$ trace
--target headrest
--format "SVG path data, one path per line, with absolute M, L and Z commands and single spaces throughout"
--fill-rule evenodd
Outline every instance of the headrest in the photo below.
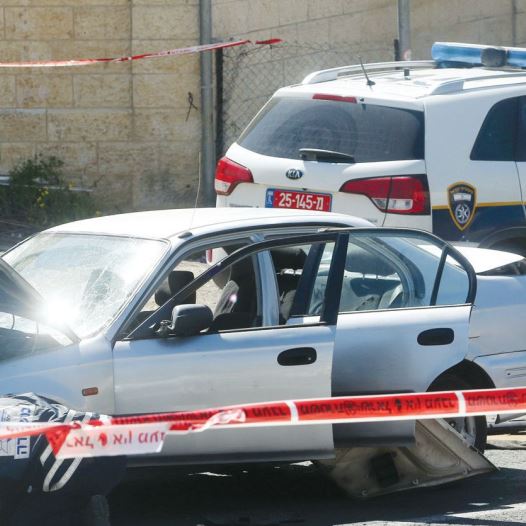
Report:
M 361 247 L 353 244 L 349 244 L 346 263 L 346 269 L 354 272 L 373 275 L 387 276 L 396 272 L 395 268 L 387 259 L 381 258 L 376 254 L 369 252 Z
M 271 250 L 271 256 L 273 260 L 276 271 L 280 271 L 283 269 L 303 269 L 307 255 L 301 248 L 293 247 L 286 247 L 282 248 L 278 248 Z
M 169 274 L 167 279 L 160 286 L 155 293 L 155 302 L 160 306 L 162 305 L 183 288 L 194 280 L 194 275 L 192 271 L 174 270 Z M 196 293 L 194 292 L 185 299 L 177 303 L 182 304 L 192 304 L 196 303 Z

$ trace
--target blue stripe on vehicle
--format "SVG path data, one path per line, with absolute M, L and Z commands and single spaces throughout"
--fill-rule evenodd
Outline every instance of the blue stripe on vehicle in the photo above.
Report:
M 458 228 L 451 217 L 449 209 L 433 209 L 432 215 L 433 225 L 433 233 L 449 241 L 470 241 L 477 242 L 493 232 L 506 228 L 525 225 L 525 220 L 524 209 L 522 205 L 507 205 L 481 206 L 476 208 L 475 215 L 470 225 L 463 231 Z

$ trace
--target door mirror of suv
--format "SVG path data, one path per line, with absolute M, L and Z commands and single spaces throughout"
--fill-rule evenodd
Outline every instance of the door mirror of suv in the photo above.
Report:
M 172 317 L 171 321 L 167 320 L 162 321 L 157 333 L 161 337 L 167 337 L 172 335 L 181 336 L 192 336 L 198 334 L 202 331 L 209 328 L 213 320 L 213 314 L 210 308 L 204 305 L 186 304 L 175 306 L 172 312 Z

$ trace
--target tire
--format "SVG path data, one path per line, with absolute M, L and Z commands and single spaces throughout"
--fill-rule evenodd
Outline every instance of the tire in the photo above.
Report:
M 470 417 L 443 419 L 447 422 L 458 432 L 473 446 L 481 452 L 485 450 L 487 435 L 487 424 L 485 416 L 474 416 Z M 434 381 L 428 391 L 468 390 L 477 388 L 471 385 L 463 378 L 453 373 L 446 373 Z
M 80 523 L 83 526 L 111 526 L 110 521 L 110 515 L 108 503 L 106 497 L 101 495 L 95 495 L 90 498 L 85 508 L 82 512 L 82 515 Z

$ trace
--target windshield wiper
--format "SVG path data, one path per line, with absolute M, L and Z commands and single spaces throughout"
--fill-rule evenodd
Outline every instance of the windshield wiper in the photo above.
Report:
M 346 153 L 327 150 L 310 148 L 300 148 L 299 152 L 301 159 L 308 161 L 329 162 L 339 162 L 354 163 L 355 161 L 354 156 Z

